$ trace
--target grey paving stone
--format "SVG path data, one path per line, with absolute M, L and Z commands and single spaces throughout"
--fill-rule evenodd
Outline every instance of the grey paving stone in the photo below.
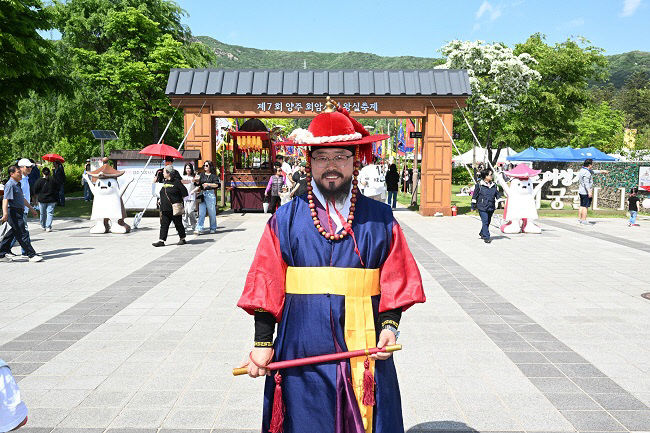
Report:
M 566 417 L 569 422 L 580 432 L 604 432 L 623 431 L 626 429 L 610 415 L 605 411 L 561 411 L 562 415 Z
M 540 342 L 534 341 L 529 342 L 533 347 L 541 352 L 573 352 L 569 347 L 559 341 L 555 342 L 548 342 L 544 341 Z
M 560 370 L 568 377 L 605 377 L 605 374 L 592 365 L 590 364 L 558 364 L 557 367 Z
M 517 366 L 527 377 L 546 378 L 565 377 L 557 368 L 550 364 L 517 364 Z
M 530 344 L 526 342 L 511 342 L 507 341 L 505 342 L 495 341 L 494 343 L 499 347 L 505 352 L 534 352 L 535 348 Z
M 159 430 L 159 433 L 210 433 L 211 429 L 190 429 L 192 430 L 184 429 L 164 429 L 164 428 Z M 246 432 L 246 430 L 240 430 L 240 432 Z
M 156 428 L 109 428 L 104 431 L 107 433 L 155 433 L 159 430 Z M 186 431 L 186 433 L 190 433 L 190 431 Z
M 546 393 L 580 393 L 582 392 L 579 387 L 575 384 L 568 378 L 530 378 L 530 380 L 541 392 Z
M 22 353 L 18 360 L 22 362 L 45 362 L 49 361 L 61 352 L 55 351 L 28 351 L 26 352 L 20 352 Z
M 485 333 L 494 341 L 497 342 L 517 342 L 524 343 L 524 339 L 517 333 L 513 331 L 509 332 L 493 332 L 489 331 Z
M 171 407 L 180 396 L 181 392 L 177 390 L 175 391 L 150 391 L 144 390 L 135 394 L 127 405 L 131 408 L 156 407 Z
M 10 341 L 0 346 L 0 353 L 8 352 L 21 351 L 27 351 L 33 348 L 36 345 L 32 342 L 24 341 Z
M 46 340 L 55 335 L 57 331 L 43 331 L 45 332 L 28 331 L 15 339 L 15 341 L 36 341 L 41 342 Z
M 646 405 L 635 397 L 626 392 L 624 393 L 594 393 L 590 396 L 599 403 L 605 410 L 643 410 L 648 409 Z
M 513 325 L 509 325 L 518 332 L 546 332 L 546 331 L 543 327 L 538 324 L 511 324 Z
M 30 332 L 51 332 L 49 331 L 57 332 L 63 329 L 67 325 L 63 324 L 55 324 L 45 323 L 47 324 L 42 324 L 32 329 Z
M 444 420 L 442 421 L 435 421 L 420 423 L 408 429 L 406 433 L 429 433 L 433 432 L 440 433 L 445 432 L 464 433 L 477 432 L 477 430 L 473 429 L 463 422 L 448 420 Z M 517 433 L 514 431 L 510 433 Z
M 543 355 L 545 357 L 550 361 L 554 363 L 587 363 L 587 361 L 581 356 L 574 352 L 544 352 Z
M 628 429 L 631 431 L 643 431 L 645 432 L 650 431 L 650 408 L 645 410 L 622 411 L 614 410 L 609 411 L 611 415 L 615 418 Z
M 127 406 L 115 418 L 111 423 L 109 427 L 122 428 L 138 428 L 157 429 L 162 423 L 169 411 L 169 408 L 132 409 Z
M 49 427 L 29 427 L 25 426 L 25 427 L 20 428 L 20 432 L 23 433 L 48 433 L 52 432 L 53 428 Z
M 600 378 L 581 378 L 572 378 L 573 382 L 575 383 L 582 389 L 589 394 L 600 393 L 626 393 L 626 391 L 611 379 L 606 377 Z
M 519 335 L 527 341 L 534 342 L 554 342 L 559 340 L 547 332 L 526 332 L 518 331 Z
M 164 421 L 163 427 L 168 428 L 211 428 L 215 421 L 218 413 L 218 409 L 210 408 L 195 409 L 187 408 L 173 409 Z
M 55 428 L 52 433 L 100 433 L 104 432 L 105 429 L 101 428 Z
M 61 340 L 51 339 L 41 343 L 32 350 L 37 351 L 57 351 L 61 352 L 65 350 L 71 346 L 76 343 L 77 340 Z
M 585 393 L 544 393 L 545 397 L 559 410 L 602 410 L 601 406 L 597 403 Z
M 69 412 L 69 413 L 58 426 L 68 428 L 106 428 L 111 422 L 120 412 L 120 408 L 114 407 L 78 407 Z
M 528 364 L 537 363 L 549 363 L 549 360 L 544 357 L 545 356 L 538 352 L 504 352 L 514 363 L 530 363 Z
M 133 392 L 129 391 L 97 391 L 90 392 L 89 396 L 80 403 L 80 406 L 91 407 L 121 407 L 132 396 Z
M 13 375 L 28 375 L 35 371 L 43 365 L 45 365 L 41 362 L 25 362 L 17 361 L 10 364 L 10 368 Z

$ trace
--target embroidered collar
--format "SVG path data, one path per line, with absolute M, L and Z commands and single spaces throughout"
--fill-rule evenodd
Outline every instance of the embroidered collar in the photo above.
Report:
M 489 184 L 483 180 L 481 180 L 480 183 L 480 185 L 485 186 L 489 188 L 490 188 L 496 184 L 494 182 L 490 182 Z

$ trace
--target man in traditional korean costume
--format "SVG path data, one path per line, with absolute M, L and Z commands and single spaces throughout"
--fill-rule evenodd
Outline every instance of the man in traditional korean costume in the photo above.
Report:
M 388 137 L 371 135 L 343 109 L 328 101 L 327 110 L 314 118 L 307 130 L 298 129 L 289 136 L 290 145 L 309 146 L 307 159 L 308 193 L 280 207 L 267 223 L 247 278 L 238 306 L 255 316 L 255 343 L 248 360 L 243 365 L 253 377 L 270 373 L 264 366 L 273 362 L 396 344 L 401 313 L 414 304 L 425 301 L 420 272 L 389 206 L 359 194 L 356 179 L 361 159 L 371 158 L 371 143 Z M 368 358 L 359 357 L 346 360 L 285 369 L 266 378 L 262 432 L 279 433 L 404 433 L 400 393 L 393 359 L 389 353 L 379 353 Z M 272 336 L 278 323 L 275 341 Z

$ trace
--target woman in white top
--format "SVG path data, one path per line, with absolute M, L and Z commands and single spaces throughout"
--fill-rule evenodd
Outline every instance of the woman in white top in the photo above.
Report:
M 182 182 L 188 190 L 188 195 L 184 199 L 184 206 L 183 225 L 187 231 L 193 231 L 196 224 L 196 216 L 195 212 L 196 204 L 196 193 L 192 191 L 195 189 L 193 183 L 195 176 L 195 172 L 192 163 L 185 163 L 184 170 L 182 177 Z

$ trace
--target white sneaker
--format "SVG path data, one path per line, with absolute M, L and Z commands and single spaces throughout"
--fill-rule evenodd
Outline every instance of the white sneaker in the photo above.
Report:
M 29 262 L 39 262 L 43 261 L 43 258 L 40 256 L 36 255 L 30 258 L 29 257 Z
M 13 261 L 11 257 L 5 256 L 1 257 L 0 258 L 0 262 L 11 262 Z
M 49 227 L 45 229 L 46 232 L 50 232 L 53 230 Z

